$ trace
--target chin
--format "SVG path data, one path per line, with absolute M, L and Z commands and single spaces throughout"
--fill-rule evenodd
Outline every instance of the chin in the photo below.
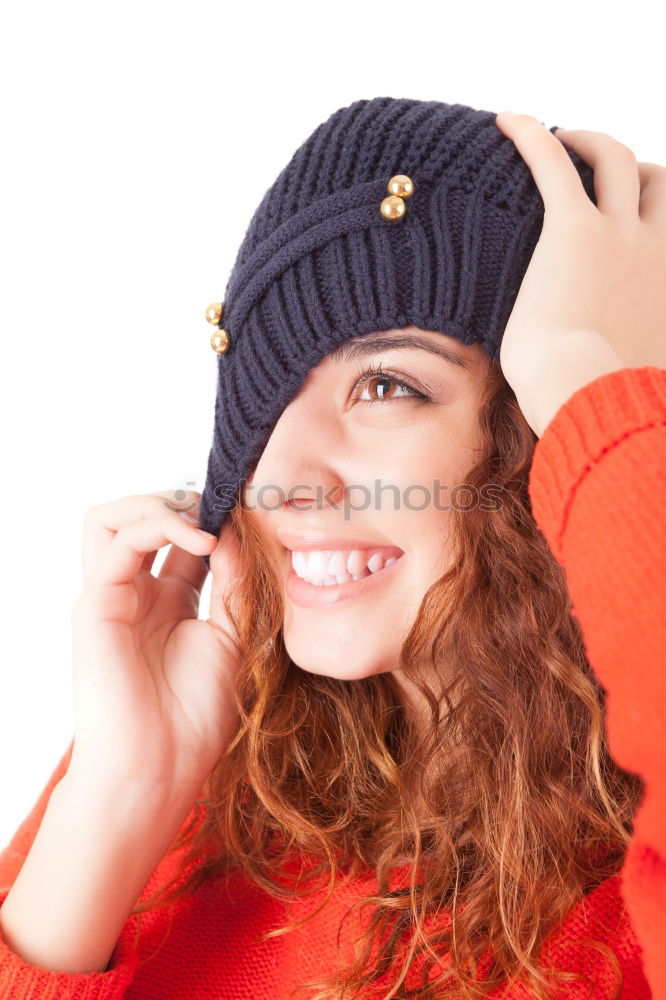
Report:
M 321 639 L 314 635 L 307 640 L 303 635 L 291 636 L 285 631 L 284 638 L 285 647 L 290 658 L 299 668 L 309 673 L 336 678 L 342 680 L 357 680 L 388 671 L 397 669 L 399 665 L 399 649 L 380 650 L 371 637 L 365 636 L 363 643 L 359 643 L 358 634 L 350 635 L 331 644 L 324 644 Z

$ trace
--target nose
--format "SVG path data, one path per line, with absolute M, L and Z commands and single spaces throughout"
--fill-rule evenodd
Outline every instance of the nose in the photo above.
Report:
M 302 390 L 286 407 L 274 427 L 252 475 L 248 480 L 245 492 L 247 506 L 262 513 L 284 509 L 315 511 L 339 501 L 345 482 L 343 463 L 345 444 L 344 428 L 330 400 L 318 399 L 313 391 Z

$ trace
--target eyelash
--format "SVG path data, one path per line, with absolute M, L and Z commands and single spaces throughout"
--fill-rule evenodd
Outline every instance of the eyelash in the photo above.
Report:
M 387 403 L 409 398 L 429 402 L 431 397 L 421 392 L 389 370 L 381 367 L 370 367 L 372 366 L 357 371 L 357 380 L 352 391 L 356 392 L 359 388 L 363 388 L 368 381 L 374 377 L 381 377 L 389 380 L 393 382 L 402 389 L 407 389 L 411 396 L 388 397 L 376 399 L 358 400 L 364 404 Z

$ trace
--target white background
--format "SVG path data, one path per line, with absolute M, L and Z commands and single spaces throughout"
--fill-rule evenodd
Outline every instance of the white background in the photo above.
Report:
M 221 297 L 241 239 L 263 193 L 300 144 L 333 111 L 358 99 L 387 96 L 458 102 L 497 112 L 507 107 L 552 125 L 605 131 L 631 146 L 638 159 L 666 163 L 663 93 L 663 36 L 656 26 L 658 3 L 450 3 L 439 2 L 231 3 L 116 0 L 112 3 L 15 1 L 4 5 L 0 26 L 0 254 L 2 475 L 1 518 L 2 599 L 0 847 L 10 840 L 72 738 L 70 613 L 81 587 L 80 551 L 82 520 L 87 507 L 130 494 L 191 488 L 201 492 L 212 433 L 216 362 L 203 309 Z M 210 576 L 204 588 L 201 617 L 208 617 Z

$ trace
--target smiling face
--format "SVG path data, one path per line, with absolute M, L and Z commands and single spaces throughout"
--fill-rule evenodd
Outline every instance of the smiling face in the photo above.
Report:
M 280 416 L 253 473 L 243 491 L 243 499 L 275 559 L 284 588 L 284 642 L 291 659 L 304 670 L 343 679 L 356 679 L 398 668 L 400 650 L 427 590 L 448 567 L 447 544 L 451 504 L 470 505 L 470 491 L 455 489 L 478 459 L 481 440 L 478 422 L 479 403 L 490 361 L 480 344 L 464 345 L 454 337 L 412 327 L 362 335 L 344 342 L 309 373 L 305 384 Z

